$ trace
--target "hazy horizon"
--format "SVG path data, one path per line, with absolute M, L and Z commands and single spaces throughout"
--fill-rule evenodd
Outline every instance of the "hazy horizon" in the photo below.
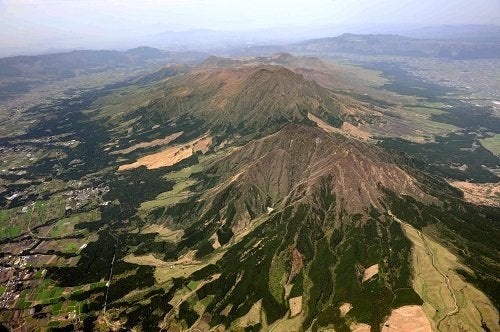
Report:
M 303 37 L 319 37 L 347 32 L 381 32 L 416 27 L 447 25 L 479 24 L 500 25 L 500 2 L 495 0 L 480 0 L 473 2 L 462 0 L 429 0 L 413 1 L 375 0 L 368 3 L 362 0 L 336 0 L 286 1 L 280 0 L 271 2 L 260 0 L 250 2 L 221 0 L 152 0 L 136 1 L 128 0 L 88 1 L 68 0 L 0 0 L 0 56 L 46 52 L 52 50 L 66 50 L 80 48 L 127 48 L 141 45 L 162 46 L 162 33 L 169 31 L 210 30 L 241 34 L 242 41 L 292 40 Z

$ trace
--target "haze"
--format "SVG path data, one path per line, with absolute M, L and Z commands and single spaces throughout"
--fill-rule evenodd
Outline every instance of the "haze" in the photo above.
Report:
M 454 24 L 500 24 L 500 2 L 496 0 L 421 0 L 417 1 L 401 0 L 278 0 L 274 1 L 264 0 L 243 1 L 237 0 L 120 0 L 86 0 L 0 0 L 0 56 L 80 48 L 124 48 L 147 44 L 155 46 L 169 47 L 161 44 L 161 35 L 167 31 L 212 30 L 239 33 L 252 42 L 265 41 L 271 38 L 283 40 L 304 37 L 320 37 L 347 32 L 381 32 L 418 26 Z

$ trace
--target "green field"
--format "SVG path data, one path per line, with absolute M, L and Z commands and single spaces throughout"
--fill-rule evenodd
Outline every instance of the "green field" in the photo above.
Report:
M 143 211 L 147 211 L 153 209 L 157 207 L 165 207 L 173 205 L 190 196 L 190 192 L 186 189 L 197 182 L 194 180 L 186 180 L 176 183 L 171 191 L 165 192 L 157 196 L 155 200 L 145 202 L 141 203 L 140 210 Z
M 483 146 L 494 154 L 498 156 L 500 155 L 500 134 L 497 134 L 492 137 L 491 137 L 480 139 L 480 141 Z

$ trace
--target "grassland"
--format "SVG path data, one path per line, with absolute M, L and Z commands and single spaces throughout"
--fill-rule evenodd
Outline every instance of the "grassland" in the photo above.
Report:
M 106 282 L 101 282 L 78 286 L 79 287 L 58 287 L 53 285 L 53 280 L 45 279 L 38 283 L 38 285 L 32 285 L 32 289 L 25 289 L 21 294 L 18 300 L 17 308 L 26 308 L 40 304 L 46 305 L 50 304 L 54 304 L 53 311 L 60 311 L 65 299 L 69 299 L 72 294 L 80 294 L 83 292 L 96 289 L 101 288 L 106 286 Z
M 186 189 L 197 182 L 194 180 L 184 180 L 186 181 L 181 181 L 175 184 L 172 190 L 167 192 L 162 193 L 155 198 L 155 200 L 145 202 L 141 203 L 140 210 L 142 212 L 146 212 L 151 210 L 157 207 L 164 207 L 171 206 L 190 196 L 190 191 Z
M 157 235 L 158 240 L 168 241 L 171 242 L 176 243 L 182 238 L 184 231 L 181 229 L 176 230 L 172 230 L 164 226 L 156 224 L 151 224 L 146 227 L 147 228 L 142 229 L 141 233 L 144 234 L 156 233 Z
M 212 142 L 212 138 L 209 136 L 203 136 L 203 137 L 178 145 L 169 147 L 159 152 L 144 156 L 140 158 L 135 162 L 128 164 L 120 165 L 118 170 L 122 171 L 136 168 L 141 166 L 145 166 L 149 169 L 155 169 L 174 165 L 183 160 L 191 156 L 198 151 L 205 153 L 208 149 Z
M 438 108 L 431 103 L 429 107 L 425 102 L 418 106 L 405 106 L 401 108 L 398 108 L 398 114 L 408 122 L 415 130 L 416 136 L 427 136 L 432 140 L 433 135 L 443 135 L 461 129 L 453 125 L 435 121 L 432 120 L 431 116 L 446 113 L 442 108 Z
M 487 297 L 472 285 L 465 282 L 458 273 L 457 269 L 468 270 L 450 251 L 431 238 L 421 233 L 408 224 L 402 224 L 406 234 L 413 244 L 414 282 L 414 288 L 424 301 L 423 309 L 431 321 L 433 329 L 439 328 L 448 331 L 469 330 L 473 331 L 478 330 L 483 321 L 492 329 L 498 328 L 498 312 Z M 449 282 L 445 279 L 449 277 Z
M 495 134 L 494 136 L 486 138 L 480 139 L 480 141 L 483 146 L 494 154 L 498 156 L 500 156 L 500 134 Z

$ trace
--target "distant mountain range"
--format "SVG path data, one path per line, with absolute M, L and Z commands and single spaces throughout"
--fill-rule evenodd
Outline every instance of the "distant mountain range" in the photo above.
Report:
M 140 67 L 149 64 L 157 64 L 169 62 L 175 62 L 194 63 L 200 60 L 202 54 L 194 52 L 180 54 L 171 52 L 166 52 L 155 48 L 147 47 L 139 47 L 124 52 L 109 50 L 79 50 L 63 53 L 50 54 L 35 56 L 19 56 L 3 58 L 0 59 L 0 77 L 20 77 L 29 78 L 52 79 L 70 78 L 83 73 L 96 72 L 118 68 Z
M 457 40 L 460 41 L 484 43 L 500 43 L 500 26 L 496 25 L 446 25 L 444 26 L 421 27 L 401 31 L 396 33 L 400 35 L 413 38 L 426 39 Z
M 192 64 L 202 61 L 209 55 L 201 52 L 169 52 L 149 47 L 138 47 L 127 51 L 105 50 L 77 50 L 69 52 L 31 56 L 20 56 L 0 58 L 0 99 L 10 98 L 20 93 L 25 93 L 42 84 L 76 77 L 89 74 L 94 74 L 112 70 L 128 70 L 154 68 L 169 63 Z
M 197 51 L 180 51 L 184 48 L 198 44 L 203 49 L 207 49 L 206 45 L 220 54 L 242 55 L 260 55 L 281 52 L 315 55 L 345 54 L 407 56 L 462 60 L 500 58 L 500 26 L 467 26 L 463 27 L 424 28 L 407 31 L 406 34 L 421 37 L 432 37 L 437 39 L 419 39 L 390 34 L 374 34 L 368 35 L 344 34 L 337 37 L 314 39 L 284 45 L 274 44 L 267 46 L 249 46 L 253 39 L 248 35 L 239 36 L 235 33 L 227 34 L 211 31 L 202 31 L 178 33 L 165 33 L 153 42 L 161 42 L 179 51 L 165 51 L 150 47 L 139 47 L 126 51 L 104 50 L 77 50 L 69 52 L 34 56 L 17 56 L 0 59 L 0 99 L 12 98 L 16 94 L 27 92 L 44 83 L 112 70 L 151 68 L 167 64 L 191 64 L 200 63 L 208 57 L 208 53 Z
M 254 55 L 266 53 L 285 52 L 312 54 L 316 55 L 321 54 L 344 53 L 367 55 L 389 55 L 402 56 L 431 57 L 449 59 L 473 59 L 496 58 L 500 58 L 500 43 L 495 43 L 473 42 L 457 40 L 419 39 L 388 34 L 369 35 L 344 34 L 340 36 L 308 40 L 303 42 L 282 46 L 275 46 L 253 47 L 248 48 L 242 53 Z

